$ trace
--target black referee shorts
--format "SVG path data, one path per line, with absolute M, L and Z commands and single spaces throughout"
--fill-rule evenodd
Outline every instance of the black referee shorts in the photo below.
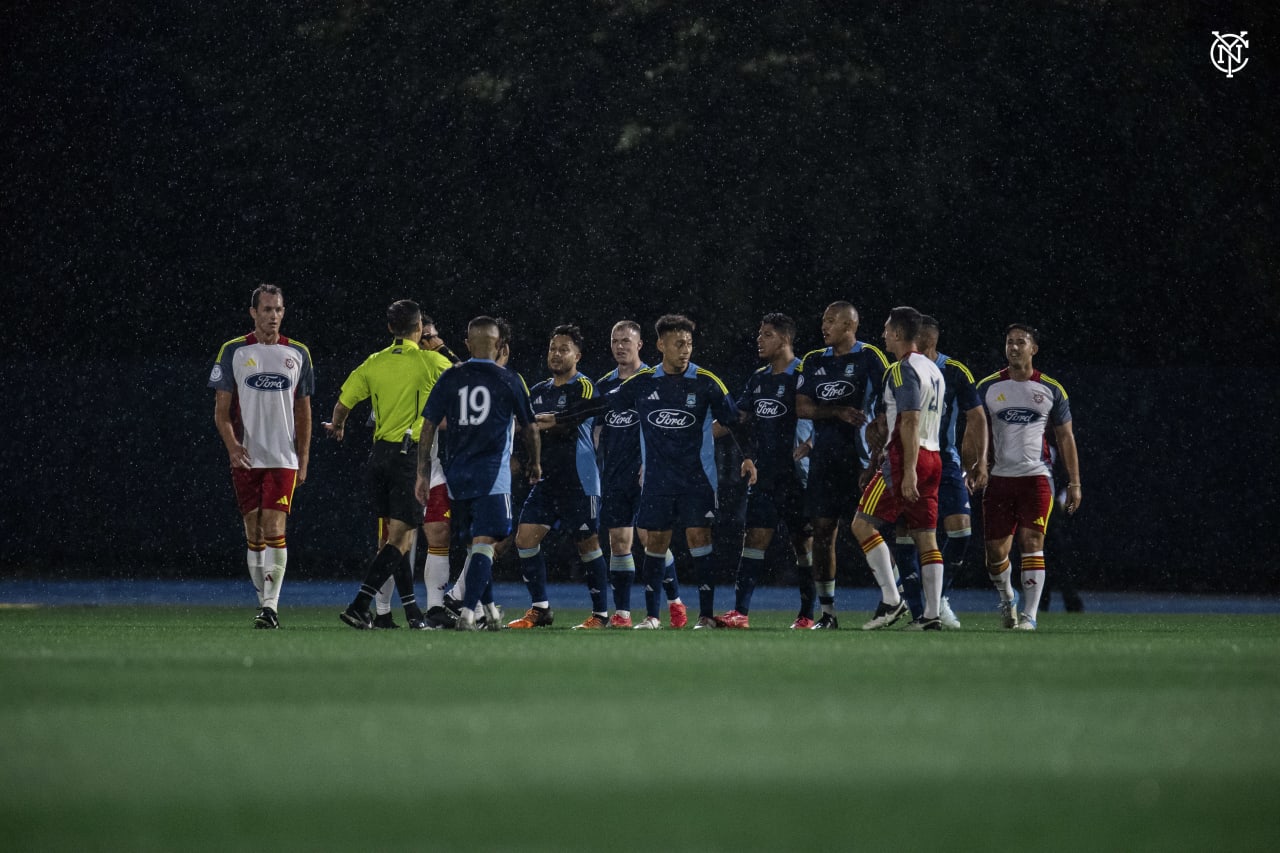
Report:
M 423 510 L 414 493 L 417 469 L 417 442 L 411 443 L 406 453 L 401 442 L 376 441 L 370 454 L 367 475 L 372 507 L 378 517 L 395 519 L 415 527 L 423 521 Z

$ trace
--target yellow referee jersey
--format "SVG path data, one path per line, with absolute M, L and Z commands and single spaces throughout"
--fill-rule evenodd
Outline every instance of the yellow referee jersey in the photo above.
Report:
M 374 440 L 398 442 L 402 440 L 406 430 L 411 430 L 413 439 L 418 441 L 422 424 L 422 412 L 429 394 L 440 375 L 451 366 L 450 361 L 436 352 L 422 349 L 412 340 L 396 339 L 391 346 L 371 355 L 351 373 L 342 386 L 339 401 L 350 410 L 365 399 L 371 399 L 376 423 Z

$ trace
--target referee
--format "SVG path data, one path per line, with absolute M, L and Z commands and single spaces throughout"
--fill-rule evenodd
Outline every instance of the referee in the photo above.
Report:
M 442 354 L 419 348 L 424 319 L 419 305 L 407 299 L 392 303 L 387 310 L 388 329 L 395 339 L 390 346 L 369 356 L 344 382 L 330 422 L 323 425 L 329 436 L 341 442 L 345 434 L 345 425 L 354 405 L 371 398 L 375 420 L 374 444 L 369 459 L 368 480 L 373 509 L 378 517 L 388 519 L 386 543 L 370 561 L 359 593 L 340 617 L 345 624 L 361 630 L 374 627 L 368 605 L 386 580 L 393 575 L 410 629 L 424 630 L 429 627 L 416 600 L 412 570 L 407 556 L 424 513 L 414 494 L 418 445 L 425 402 L 438 377 L 452 364 Z

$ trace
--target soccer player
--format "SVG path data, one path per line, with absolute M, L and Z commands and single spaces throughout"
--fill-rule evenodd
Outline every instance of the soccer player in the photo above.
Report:
M 942 374 L 945 386 L 943 415 L 940 437 L 942 472 L 938 501 L 946 541 L 941 548 L 944 562 L 943 592 L 939 616 L 944 627 L 957 629 L 962 626 L 951 608 L 946 593 L 963 567 L 971 537 L 970 490 L 984 488 L 987 480 L 987 451 L 988 429 L 985 413 L 977 393 L 973 375 L 963 363 L 937 351 L 940 328 L 936 318 L 924 314 L 917 343 L 922 355 L 934 361 Z M 914 541 L 909 538 L 894 549 L 904 589 L 903 594 L 918 620 L 923 619 L 923 602 Z M 962 447 L 957 447 L 957 429 L 961 413 L 964 417 Z M 908 580 L 908 565 L 916 569 L 913 582 Z
M 369 605 L 388 578 L 393 576 L 410 629 L 424 630 L 438 627 L 427 622 L 417 602 L 409 553 L 424 511 L 414 494 L 417 448 L 422 426 L 421 410 L 436 382 L 451 363 L 442 355 L 419 348 L 423 325 L 421 308 L 412 300 L 400 300 L 387 307 L 387 327 L 393 338 L 391 345 L 369 357 L 349 375 L 343 385 L 331 419 L 323 425 L 331 438 L 341 442 L 351 410 L 365 399 L 372 399 L 376 428 L 367 472 L 371 501 L 377 517 L 386 519 L 386 541 L 369 563 L 363 584 L 349 607 L 338 616 L 345 624 L 360 630 L 375 627 Z
M 455 615 L 444 606 L 444 590 L 449 580 L 450 517 L 448 497 L 442 468 L 437 458 L 432 467 L 430 499 L 425 509 L 421 528 L 428 545 L 424 568 L 424 578 L 427 597 L 426 622 L 436 628 L 453 628 Z M 393 629 L 398 628 L 391 615 L 391 597 L 395 587 L 395 576 L 386 581 L 375 596 L 373 628 L 378 629 Z M 425 352 L 432 351 L 445 357 L 451 364 L 460 360 L 445 344 L 432 318 L 424 314 L 422 318 L 422 334 L 419 340 L 419 348 Z M 388 518 L 379 518 L 379 549 L 385 545 L 388 533 Z M 417 558 L 417 536 L 411 538 L 409 554 L 410 565 L 416 574 Z M 371 412 L 370 425 L 376 425 L 376 418 Z
M 215 390 L 215 425 L 229 455 L 233 484 L 247 542 L 247 564 L 260 606 L 253 623 L 259 629 L 278 629 L 279 596 L 287 565 L 286 520 L 292 509 L 295 488 L 306 480 L 311 432 L 310 398 L 314 390 L 314 370 L 307 347 L 279 333 L 285 309 L 281 288 L 263 283 L 252 292 L 250 311 L 255 330 L 221 345 L 207 385 Z
M 590 400 L 581 410 L 539 415 L 540 421 L 569 422 L 607 411 L 636 411 L 641 422 L 644 476 L 637 524 L 647 535 L 643 570 L 647 588 L 656 591 L 661 580 L 674 528 L 682 526 L 698 574 L 700 616 L 694 628 L 715 628 L 712 526 L 717 516 L 717 480 L 712 433 L 712 418 L 733 430 L 738 426 L 738 410 L 720 378 L 692 362 L 694 322 L 681 314 L 661 316 L 655 326 L 662 363 L 640 371 L 592 406 Z M 655 597 L 647 599 L 646 627 L 661 627 Z
M 490 316 L 478 316 L 468 324 L 467 346 L 472 358 L 445 371 L 433 389 L 423 411 L 424 419 L 415 490 L 420 503 L 429 500 L 431 456 L 430 447 L 440 423 L 447 418 L 449 427 L 444 433 L 444 464 L 454 528 L 466 538 L 469 548 L 467 578 L 456 629 L 477 630 L 476 609 L 483 599 L 490 602 L 494 546 L 511 533 L 512 522 L 510 466 L 513 418 L 526 427 L 523 431 L 528 457 L 526 473 L 531 483 L 541 478 L 539 430 L 530 428 L 533 418 L 525 386 L 515 373 L 496 364 L 500 336 L 498 323 Z M 486 604 L 487 627 L 495 630 L 501 627 L 495 605 Z
M 864 490 L 852 528 L 881 589 L 882 598 L 872 619 L 862 626 L 867 631 L 891 626 L 909 610 L 899 594 L 891 552 L 883 537 L 902 516 L 919 552 L 924 598 L 923 630 L 942 630 L 939 615 L 944 567 L 936 539 L 938 490 L 941 478 L 940 429 L 944 392 L 943 376 L 935 363 L 916 349 L 923 316 L 914 308 L 902 306 L 892 309 L 883 329 L 886 348 L 898 359 L 883 376 L 884 412 L 876 417 L 883 420 L 888 438 L 883 462 Z
M 788 315 L 771 312 L 762 318 L 757 337 L 757 354 L 767 362 L 750 377 L 738 402 L 741 419 L 754 427 L 754 459 L 748 458 L 742 461 L 742 475 L 749 483 L 743 545 L 737 569 L 734 608 L 715 619 L 719 627 L 749 629 L 749 612 L 752 595 L 763 567 L 765 554 L 780 522 L 785 522 L 798 561 L 810 550 L 811 542 L 803 509 L 803 491 L 795 458 L 796 436 L 796 383 L 800 361 L 794 354 L 795 323 Z M 806 614 L 801 613 L 796 625 L 811 628 L 812 603 L 809 599 L 809 626 L 800 623 Z
M 545 559 L 541 551 L 541 543 L 554 524 L 572 532 L 586 573 L 593 614 L 575 629 L 602 629 L 608 625 L 608 569 L 598 538 L 600 481 L 589 420 L 575 425 L 537 424 L 536 428 L 543 432 L 541 440 L 542 479 L 533 486 L 521 511 L 515 540 L 523 576 L 532 602 L 524 616 L 507 624 L 511 629 L 528 629 L 552 625 L 554 617 L 548 598 Z M 578 326 L 565 324 L 554 327 L 548 346 L 547 364 L 552 376 L 534 385 L 528 394 L 534 415 L 565 410 L 596 395 L 593 384 L 577 368 L 582 352 L 583 336 Z
M 641 449 L 639 417 L 634 410 L 618 411 L 610 410 L 597 420 L 595 430 L 602 482 L 601 525 L 607 530 L 610 547 L 609 576 L 616 610 L 608 623 L 613 628 L 633 627 L 631 617 L 631 591 L 635 573 L 635 564 L 632 550 L 641 488 Z M 620 320 L 611 329 L 610 350 L 618 366 L 596 382 L 596 393 L 602 397 L 649 365 L 641 360 L 641 326 L 632 320 Z M 672 628 L 683 628 L 687 623 L 687 610 L 680 597 L 675 562 L 669 550 L 662 580 L 668 601 L 669 621 Z M 640 530 L 641 546 L 646 544 L 647 534 Z M 646 599 L 656 595 L 656 590 L 645 590 Z M 643 621 L 635 628 L 650 628 L 649 622 Z
M 1080 470 L 1067 393 L 1061 384 L 1034 368 L 1033 358 L 1038 352 L 1038 332 L 1030 325 L 1014 323 L 1007 328 L 1005 342 L 1006 368 L 979 381 L 977 390 L 987 413 L 991 432 L 993 464 L 982 503 L 987 573 L 998 591 L 1003 628 L 1034 630 L 1045 576 L 1044 539 L 1055 497 L 1046 432 L 1051 425 L 1067 476 L 1065 510 L 1072 516 L 1082 503 Z M 1018 612 L 1012 583 L 1009 557 L 1015 532 L 1021 557 L 1022 612 Z
M 838 629 L 835 607 L 836 551 L 837 525 L 840 519 L 851 515 L 858 502 L 860 483 L 871 458 L 862 427 L 874 416 L 877 390 L 889 362 L 880 349 L 855 339 L 860 317 L 852 304 L 840 300 L 826 307 L 821 325 L 825 348 L 808 352 L 801 363 L 796 400 L 798 417 L 814 421 L 814 437 L 811 452 L 809 482 L 805 497 L 806 513 L 813 523 L 814 562 L 821 615 L 813 630 Z

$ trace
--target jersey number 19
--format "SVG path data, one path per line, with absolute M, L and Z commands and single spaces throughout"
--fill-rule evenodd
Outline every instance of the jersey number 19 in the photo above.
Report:
M 458 390 L 460 415 L 458 422 L 460 426 L 468 426 L 484 424 L 490 414 L 491 401 L 489 389 L 483 386 L 464 386 Z

